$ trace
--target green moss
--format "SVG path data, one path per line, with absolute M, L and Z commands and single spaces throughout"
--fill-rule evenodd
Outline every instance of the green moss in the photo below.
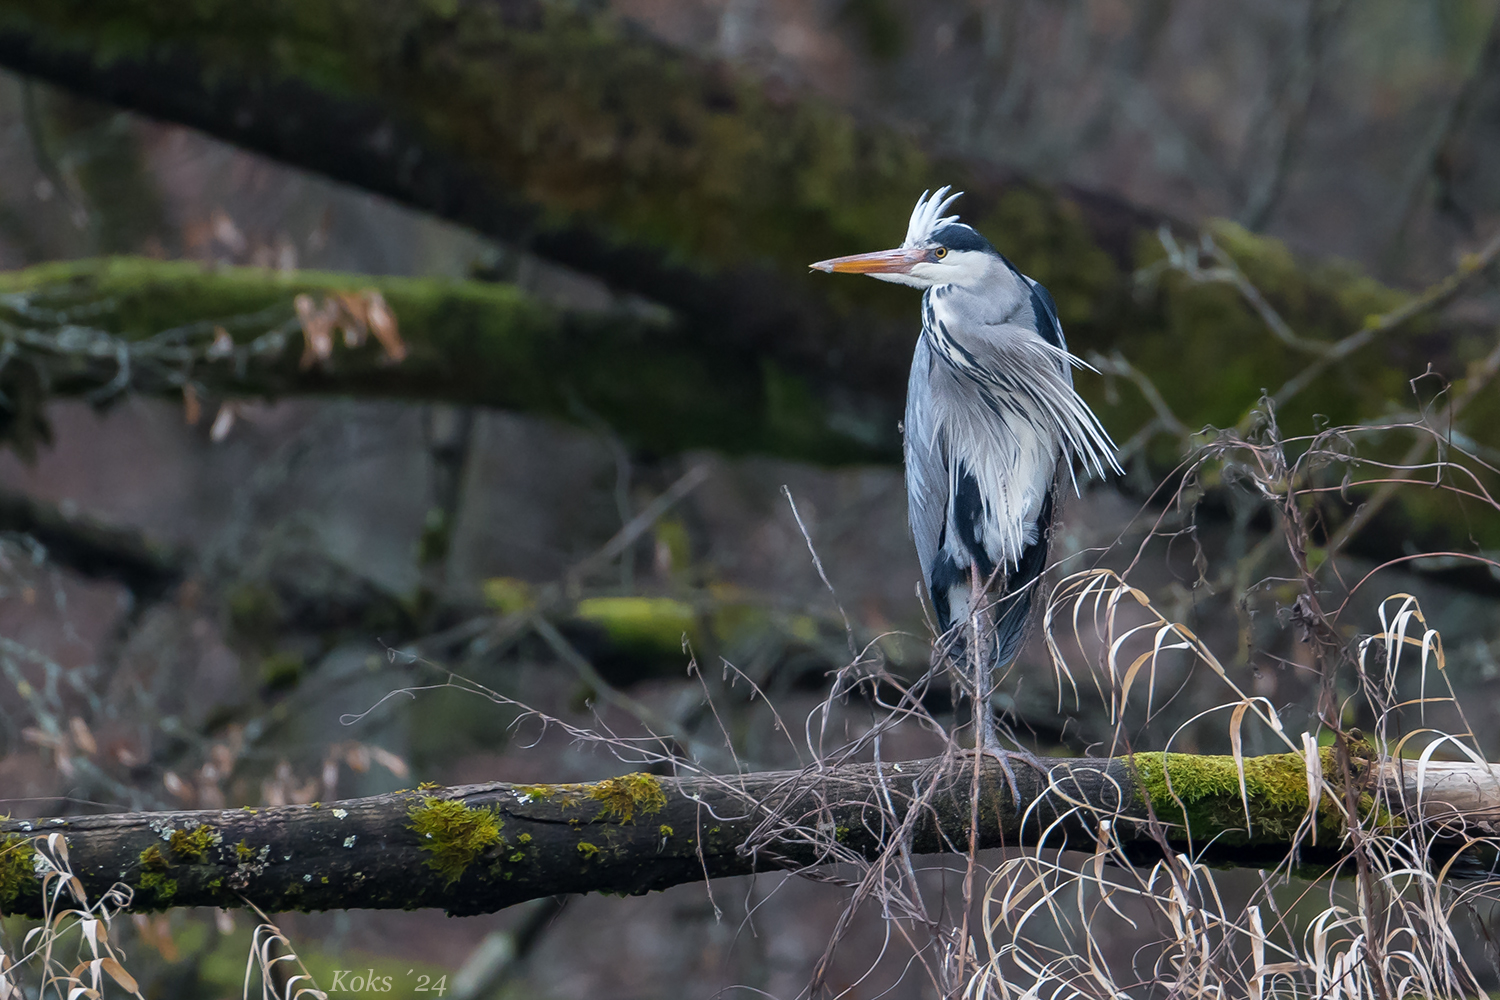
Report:
M 260 666 L 260 681 L 268 692 L 278 692 L 292 689 L 299 683 L 306 668 L 306 664 L 302 655 L 296 652 L 284 651 L 269 655 L 262 660 Z
M 410 827 L 421 839 L 420 847 L 427 853 L 426 864 L 441 876 L 449 886 L 457 881 L 468 867 L 483 851 L 499 842 L 503 822 L 495 808 L 472 808 L 459 801 L 427 797 L 420 806 L 414 806 L 409 810 Z
M 257 852 L 245 840 L 241 840 L 235 847 L 236 855 L 238 859 L 241 863 L 246 863 L 255 859 Z
M 525 801 L 547 801 L 560 792 L 559 786 L 543 784 L 532 784 L 530 785 L 516 785 L 513 790 Z
M 174 855 L 186 861 L 202 861 L 208 850 L 222 842 L 222 836 L 209 825 L 202 824 L 190 830 L 178 829 L 173 831 L 169 839 L 169 845 Z
M 1241 797 L 1238 770 L 1233 756 L 1142 753 L 1126 759 L 1137 769 L 1141 788 L 1159 818 L 1165 822 L 1182 825 L 1194 840 L 1216 839 L 1223 844 L 1284 843 L 1293 836 L 1308 812 L 1308 790 L 1305 763 L 1300 753 L 1289 753 L 1243 758 L 1246 798 Z M 1341 834 L 1344 820 L 1336 805 L 1325 795 L 1320 802 L 1317 821 L 1319 830 L 1335 836 Z M 1331 780 L 1339 771 L 1334 749 L 1325 747 L 1320 750 L 1323 774 Z M 1375 803 L 1367 793 L 1359 799 L 1362 816 L 1369 817 Z M 1392 821 L 1384 812 L 1373 817 L 1377 824 Z M 1252 824 L 1246 834 L 1246 799 Z
M 600 849 L 594 844 L 587 842 L 581 842 L 577 845 L 577 849 L 586 859 L 591 859 L 599 853 Z
M 139 902 L 143 906 L 167 907 L 176 894 L 179 887 L 178 881 L 166 875 L 169 865 L 165 857 L 157 845 L 152 844 L 139 854 L 139 861 L 141 872 L 137 886 L 143 895 Z
M 486 605 L 501 615 L 510 614 L 528 610 L 537 602 L 531 584 L 521 579 L 510 577 L 498 577 L 484 580 L 481 588 Z
M 601 626 L 614 644 L 625 650 L 644 654 L 681 653 L 683 633 L 693 633 L 696 619 L 692 605 L 669 598 L 657 597 L 597 597 L 581 600 L 577 606 L 578 617 Z
M 517 839 L 519 843 L 523 845 L 528 844 L 533 840 L 532 836 L 527 833 L 521 833 Z
M 175 896 L 179 887 L 178 881 L 160 872 L 152 871 L 142 871 L 139 882 L 139 888 L 148 898 L 139 901 L 145 905 L 153 905 L 159 907 L 166 907 Z
M 673 828 L 669 825 L 663 824 L 659 828 L 659 833 L 664 839 L 673 836 L 674 832 Z
M 0 841 L 0 913 L 9 912 L 23 892 L 32 890 L 37 884 L 34 863 L 35 851 L 32 838 L 15 834 L 6 834 Z
M 637 808 L 644 814 L 655 813 L 666 805 L 666 797 L 658 778 L 647 773 L 637 772 L 587 785 L 589 796 L 604 805 L 600 815 L 618 820 L 621 824 L 632 822 Z

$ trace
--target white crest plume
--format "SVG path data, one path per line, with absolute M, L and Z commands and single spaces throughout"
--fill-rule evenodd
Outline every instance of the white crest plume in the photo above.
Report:
M 950 186 L 945 186 L 930 195 L 926 190 L 916 203 L 912 213 L 903 247 L 908 248 L 916 247 L 927 241 L 933 232 L 945 225 L 958 221 L 958 215 L 943 217 L 943 213 L 964 193 L 960 191 L 949 196 Z

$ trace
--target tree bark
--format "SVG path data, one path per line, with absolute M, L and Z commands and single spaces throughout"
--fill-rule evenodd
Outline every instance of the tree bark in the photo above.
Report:
M 255 904 L 265 911 L 440 907 L 458 915 L 489 912 L 535 897 L 591 891 L 636 894 L 699 880 L 875 859 L 902 838 L 914 854 L 963 853 L 969 844 L 971 757 L 939 759 L 711 777 L 667 778 L 636 774 L 583 785 L 486 784 L 401 792 L 357 800 L 275 808 L 108 815 L 0 822 L 0 910 L 40 915 L 49 834 L 65 837 L 70 868 L 91 900 L 120 883 L 132 889 L 132 909 Z M 1141 754 L 1133 758 L 1046 759 L 1046 773 L 1025 763 L 1015 767 L 1015 796 L 998 762 L 986 758 L 980 769 L 978 847 L 1018 846 L 1093 850 L 1101 821 L 1109 820 L 1126 850 L 1197 849 L 1207 860 L 1250 866 L 1282 863 L 1295 843 L 1303 864 L 1334 864 L 1344 855 L 1332 796 L 1320 803 L 1316 844 L 1294 835 L 1308 809 L 1287 802 L 1304 764 L 1297 753 L 1245 760 L 1248 789 L 1242 800 L 1233 758 L 1173 755 Z M 1450 845 L 1500 811 L 1500 782 L 1490 767 L 1432 763 L 1419 780 L 1415 768 L 1356 761 L 1357 780 L 1388 795 L 1389 813 L 1373 808 L 1366 819 L 1396 830 L 1423 823 Z

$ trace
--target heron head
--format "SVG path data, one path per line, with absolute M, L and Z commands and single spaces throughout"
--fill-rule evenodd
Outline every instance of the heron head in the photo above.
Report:
M 990 243 L 973 228 L 959 221 L 958 216 L 942 215 L 963 192 L 948 195 L 950 188 L 946 186 L 931 195 L 925 191 L 913 210 L 904 243 L 895 249 L 835 258 L 814 263 L 809 266 L 820 271 L 867 274 L 881 280 L 923 288 L 945 285 L 979 288 L 994 265 L 1003 260 Z

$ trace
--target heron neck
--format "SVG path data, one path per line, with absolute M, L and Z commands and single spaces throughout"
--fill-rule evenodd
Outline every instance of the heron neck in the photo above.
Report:
M 924 294 L 925 305 L 946 321 L 990 325 L 1006 322 L 1024 305 L 1029 302 L 1030 290 L 1020 275 L 997 258 L 978 281 L 962 284 L 955 283 L 933 286 Z

